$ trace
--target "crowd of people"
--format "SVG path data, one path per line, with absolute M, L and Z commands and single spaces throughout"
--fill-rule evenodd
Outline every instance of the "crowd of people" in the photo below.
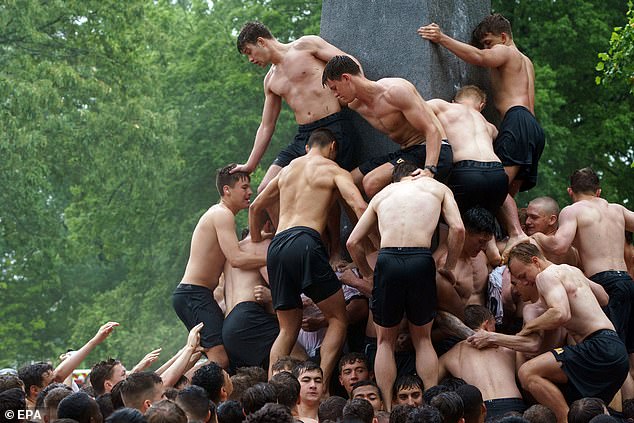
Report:
M 109 359 L 93 365 L 87 384 L 79 389 L 70 374 L 119 324 L 108 321 L 84 347 L 63 357 L 57 368 L 42 362 L 0 375 L 0 406 L 4 421 L 28 420 L 67 423 L 296 422 L 392 422 L 473 423 L 477 422 L 594 423 L 634 419 L 634 382 L 630 364 L 634 356 L 634 247 L 631 242 L 634 212 L 602 199 L 598 174 L 588 167 L 571 174 L 568 191 L 572 204 L 560 210 L 555 199 L 540 196 L 518 211 L 515 195 L 536 186 L 538 163 L 544 147 L 545 136 L 534 115 L 534 74 L 532 62 L 514 44 L 509 22 L 498 13 L 485 18 L 473 32 L 473 45 L 450 38 L 434 22 L 417 30 L 422 38 L 444 47 L 466 62 L 490 69 L 494 103 L 502 119 L 499 129 L 481 115 L 487 96 L 478 86 L 464 85 L 452 101 L 424 100 L 411 82 L 401 78 L 367 79 L 358 60 L 317 36 L 305 36 L 286 44 L 277 40 L 261 22 L 247 22 L 237 38 L 238 51 L 258 66 L 271 66 L 264 80 L 265 101 L 262 118 L 248 162 L 219 169 L 215 181 L 221 200 L 204 213 L 193 232 L 188 266 L 172 297 L 174 309 L 190 333 L 182 350 L 154 371 L 147 370 L 159 359 L 161 350 L 151 351 L 129 372 L 119 360 Z M 293 109 L 299 128 L 294 141 L 281 152 L 266 172 L 253 202 L 249 174 L 257 167 L 271 140 L 283 100 Z M 349 117 L 352 110 L 401 147 L 397 151 L 359 164 L 354 162 L 355 134 Z M 249 209 L 249 230 L 239 241 L 234 217 L 242 209 Z M 347 214 L 352 227 L 344 247 L 341 237 L 342 214 Z

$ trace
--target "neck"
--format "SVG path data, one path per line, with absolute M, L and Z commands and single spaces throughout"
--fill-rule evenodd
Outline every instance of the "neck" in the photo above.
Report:
M 271 56 L 271 63 L 276 65 L 282 62 L 285 56 L 289 49 L 289 44 L 284 44 L 280 42 L 276 39 L 275 39 L 270 42 Z
M 228 209 L 235 215 L 240 211 L 240 208 L 233 206 L 223 197 L 222 197 L 219 204 L 222 206 L 223 206 Z
M 363 77 L 357 75 L 357 76 L 352 77 L 356 79 L 355 83 L 356 87 L 356 99 L 363 103 L 367 104 L 371 104 L 374 100 L 378 92 L 381 91 L 381 86 L 374 81 L 369 80 Z

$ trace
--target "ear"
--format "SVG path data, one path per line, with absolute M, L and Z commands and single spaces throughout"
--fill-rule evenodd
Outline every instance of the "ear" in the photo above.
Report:
M 42 389 L 35 385 L 31 385 L 29 389 L 29 396 L 32 397 L 37 397 L 37 396 L 41 390 Z
M 597 197 L 600 197 L 602 191 L 600 187 L 595 193 L 596 198 Z
M 212 412 L 208 411 L 207 415 L 204 420 L 205 423 L 208 423 L 210 421 L 211 417 L 211 413 Z
M 141 411 L 144 413 L 152 406 L 152 404 L 150 400 L 145 400 L 142 404 L 144 408 L 145 409 Z
M 258 45 L 260 47 L 264 47 L 265 45 L 265 41 L 263 37 L 258 37 L 256 40 L 256 45 Z
M 503 32 L 500 35 L 500 36 L 502 40 L 503 44 L 507 44 L 507 42 L 511 39 L 509 35 L 507 33 Z
M 104 389 L 106 392 L 110 392 L 112 389 L 113 385 L 109 380 L 105 380 L 107 381 L 104 381 Z
M 484 102 L 480 102 L 478 106 L 478 111 L 480 111 L 481 112 L 484 108 L 486 106 L 486 102 L 482 101 Z
M 310 149 L 310 148 L 307 143 L 305 146 L 305 150 L 307 154 L 308 153 Z
M 223 195 L 227 195 L 229 192 L 230 187 L 228 185 L 224 185 L 223 188 Z

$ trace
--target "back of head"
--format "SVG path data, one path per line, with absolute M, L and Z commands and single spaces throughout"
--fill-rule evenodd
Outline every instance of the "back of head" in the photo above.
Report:
M 279 404 L 267 404 L 258 411 L 247 416 L 245 422 L 250 423 L 293 423 L 294 419 L 287 407 Z
M 463 406 L 465 423 L 476 423 L 480 421 L 480 418 L 483 411 L 483 400 L 481 392 L 476 386 L 466 384 L 457 388 L 455 392 L 459 395 L 463 402 Z
M 108 418 L 115 410 L 112 403 L 111 397 L 111 393 L 107 393 L 99 396 L 95 399 L 99 407 L 101 413 L 104 420 Z
M 211 362 L 199 368 L 194 374 L 191 381 L 192 385 L 200 386 L 206 391 L 208 396 L 214 403 L 218 404 L 221 399 L 221 390 L 224 385 L 225 381 L 224 371 L 221 366 L 214 362 Z
M 390 416 L 389 423 L 405 423 L 409 414 L 415 408 L 408 404 L 401 404 L 393 407 Z
M 437 385 L 431 387 L 425 391 L 424 391 L 423 395 L 424 403 L 427 404 L 431 404 L 431 402 L 435 396 L 439 395 L 441 393 L 448 392 L 450 391 L 448 387 L 441 385 Z
M 466 383 L 462 378 L 452 377 L 454 376 L 450 376 L 443 378 L 439 383 L 439 384 L 447 387 L 451 391 L 455 391 L 460 387 L 466 385 Z
M 205 390 L 201 386 L 191 385 L 179 391 L 176 398 L 176 402 L 183 410 L 186 414 L 189 421 L 194 420 L 203 422 L 206 420 L 210 410 L 210 401 Z
M 257 383 L 257 384 L 247 389 L 243 394 L 241 398 L 241 402 L 243 407 L 244 413 L 248 415 L 257 411 L 263 407 L 267 403 L 276 403 L 276 390 L 268 383 Z
M 251 385 L 260 382 L 268 382 L 268 375 L 266 370 L 261 367 L 257 366 L 248 366 L 246 367 L 241 367 L 236 370 L 236 375 L 245 376 L 251 380 Z
M 57 387 L 47 392 L 43 400 L 43 407 L 46 413 L 52 418 L 57 416 L 57 410 L 61 401 L 65 398 L 74 393 L 71 388 L 65 385 L 62 387 Z
M 472 233 L 482 233 L 492 235 L 495 233 L 495 217 L 487 210 L 481 207 L 473 207 L 464 212 L 462 218 L 466 230 Z
M 94 365 L 91 369 L 89 377 L 90 378 L 90 382 L 95 391 L 96 395 L 101 395 L 105 393 L 105 380 L 112 378 L 115 366 L 121 362 L 110 357 L 110 359 L 100 362 Z
M 85 393 L 81 392 L 77 392 L 70 395 L 61 400 L 58 406 L 57 413 L 58 418 L 70 418 L 77 421 L 79 423 L 91 423 L 91 418 L 93 423 L 102 423 L 102 417 L 95 400 L 90 397 Z
M 154 404 L 146 411 L 145 416 L 148 423 L 187 423 L 187 417 L 185 413 L 177 404 L 170 400 L 162 400 Z
M 114 385 L 111 391 L 111 399 L 113 406 L 114 410 L 117 410 L 121 408 L 125 408 L 121 394 L 121 387 L 125 379 L 121 381 L 120 381 Z
M 237 164 L 233 163 L 217 170 L 216 177 L 216 187 L 218 192 L 221 197 L 225 194 L 224 190 L 224 186 L 233 187 L 238 182 L 243 180 L 250 181 L 250 175 L 244 172 L 239 172 L 231 173 L 231 170 L 237 166 Z
M 274 388 L 276 393 L 277 403 L 287 406 L 292 410 L 298 402 L 301 388 L 300 384 L 296 377 L 289 372 L 284 371 L 275 374 L 271 379 L 269 383 Z
M 531 243 L 527 242 L 521 242 L 512 248 L 509 254 L 507 263 L 510 268 L 512 260 L 517 260 L 521 262 L 526 264 L 531 263 L 533 257 L 544 258 L 538 247 Z
M 322 74 L 322 84 L 325 85 L 328 80 L 335 81 L 341 80 L 342 75 L 345 73 L 352 75 L 360 75 L 361 71 L 359 66 L 353 59 L 346 55 L 333 56 L 327 63 Z
M 392 172 L 392 182 L 399 182 L 403 177 L 410 176 L 412 172 L 416 170 L 418 166 L 411 162 L 407 161 L 402 162 L 397 164 L 394 168 Z
M 222 403 L 218 405 L 216 413 L 217 413 L 218 423 L 240 423 L 243 421 L 244 417 L 242 406 L 238 401 L 233 400 L 229 400 Z
M 256 44 L 258 38 L 270 39 L 274 38 L 269 29 L 263 24 L 256 21 L 246 22 L 242 28 L 238 36 L 237 41 L 237 46 L 238 52 L 242 54 L 244 50 L 244 47 L 248 44 Z
M 321 402 L 319 406 L 318 413 L 318 420 L 321 421 L 329 420 L 334 421 L 338 421 L 342 418 L 343 414 L 343 410 L 347 403 L 347 400 L 339 396 L 332 396 Z
M 465 307 L 464 314 L 464 323 L 470 328 L 475 330 L 479 328 L 485 322 L 489 320 L 494 318 L 492 312 L 486 307 L 480 305 L 472 304 Z
M 136 408 L 140 410 L 144 410 L 143 406 L 146 400 L 153 400 L 155 396 L 155 391 L 162 383 L 162 378 L 153 372 L 137 372 L 129 375 L 126 379 L 121 382 L 120 390 L 122 399 L 126 407 Z
M 18 421 L 9 418 L 12 414 L 13 417 L 18 416 L 19 410 L 26 410 L 26 400 L 24 391 L 20 388 L 10 388 L 0 393 L 0 419 L 4 422 L 10 423 Z M 13 414 L 9 413 L 10 410 Z
M 497 36 L 505 33 L 512 38 L 511 24 L 505 17 L 498 13 L 496 13 L 484 18 L 475 28 L 472 33 L 472 44 L 473 44 L 481 48 L 481 41 L 488 33 Z
M 602 414 L 594 417 L 590 420 L 590 423 L 617 423 L 622 421 L 610 415 L 606 414 Z
M 570 177 L 570 187 L 573 192 L 577 194 L 594 194 L 600 187 L 599 177 L 594 170 L 589 167 L 575 170 Z
M 44 388 L 43 384 L 44 384 L 43 376 L 48 372 L 54 370 L 51 364 L 42 362 L 21 367 L 18 371 L 18 375 L 24 384 L 24 388 L 28 397 L 31 386 L 35 386 L 37 387 Z
M 454 99 L 455 102 L 459 102 L 466 98 L 472 98 L 478 102 L 482 103 L 486 103 L 487 96 L 485 92 L 476 85 L 465 85 L 460 88 L 456 93 Z
M 505 416 L 499 419 L 496 423 L 528 423 L 528 421 L 520 415 L 505 415 Z M 513 413 L 511 412 L 510 412 L 506 414 Z
M 607 410 L 603 401 L 599 398 L 587 397 L 574 401 L 570 406 L 568 414 L 568 423 L 587 423 L 594 417 L 601 414 L 605 414 Z
M 35 409 L 42 409 L 46 406 L 44 406 L 45 399 L 51 391 L 58 388 L 62 388 L 68 392 L 73 393 L 72 389 L 68 386 L 62 383 L 52 383 L 40 391 L 37 396 L 35 403 Z M 58 404 L 64 396 L 63 396 L 57 401 L 57 405 Z
M 307 142 L 308 147 L 311 148 L 315 147 L 319 148 L 323 148 L 328 146 L 334 142 L 337 147 L 337 141 L 334 134 L 330 129 L 326 128 L 318 128 L 312 132 Z
M 343 421 L 351 420 L 356 419 L 361 422 L 366 423 L 372 423 L 374 416 L 374 410 L 370 402 L 364 399 L 359 398 L 355 398 L 350 400 L 345 406 L 343 410 Z
M 4 374 L 0 376 L 0 393 L 5 391 L 9 389 L 17 388 L 24 389 L 24 384 L 17 374 Z
M 303 361 L 291 356 L 282 356 L 270 367 L 273 373 L 284 371 L 292 372 L 295 367 Z
M 623 407 L 622 411 L 624 418 L 634 420 L 634 398 L 630 398 L 623 401 Z
M 457 423 L 464 416 L 464 406 L 461 398 L 456 392 L 445 392 L 437 395 L 431 400 L 430 405 L 437 408 L 440 412 L 442 416 L 443 423 Z
M 532 423 L 556 423 L 556 416 L 552 410 L 545 406 L 540 404 L 536 404 L 526 409 L 522 416 L 527 420 Z
M 442 423 L 443 421 L 442 416 L 439 410 L 432 406 L 426 404 L 415 408 L 409 413 L 405 423 Z
M 113 412 L 105 421 L 105 423 L 146 423 L 146 420 L 142 413 L 138 409 L 132 408 L 126 408 L 124 407 Z

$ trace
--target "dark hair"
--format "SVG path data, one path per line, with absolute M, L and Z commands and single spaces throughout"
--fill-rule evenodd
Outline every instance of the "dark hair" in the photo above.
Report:
M 67 386 L 62 384 L 64 387 L 57 387 L 47 392 L 43 399 L 41 406 L 36 408 L 43 408 L 51 410 L 57 410 L 61 401 L 65 398 L 74 393 L 71 388 Z
M 156 373 L 147 371 L 149 372 L 139 372 L 130 374 L 126 379 L 121 382 L 120 390 L 123 401 L 126 407 L 141 408 L 143 401 L 152 397 L 157 385 L 162 385 L 162 379 Z
M 223 187 L 225 186 L 234 187 L 237 182 L 244 180 L 250 181 L 250 177 L 248 173 L 244 172 L 240 172 L 230 173 L 231 170 L 237 166 L 238 164 L 232 163 L 217 170 L 216 177 L 216 187 L 219 194 L 222 198 L 224 196 L 224 192 Z
M 99 407 L 101 413 L 104 420 L 108 418 L 115 410 L 111 398 L 112 397 L 111 393 L 107 393 L 99 396 L 95 399 Z
M 218 420 L 218 423 L 240 423 L 243 421 L 244 417 L 242 406 L 238 401 L 233 400 L 229 400 L 219 404 L 216 411 Z
M 294 367 L 292 371 L 293 376 L 295 376 L 299 381 L 301 373 L 312 371 L 318 371 L 323 375 L 323 371 L 319 365 L 312 361 L 308 360 L 301 362 Z
M 464 323 L 470 328 L 475 330 L 481 326 L 485 322 L 495 317 L 493 316 L 491 311 L 486 307 L 476 304 L 466 305 L 464 312 Z
M 186 414 L 175 402 L 165 399 L 154 404 L 146 411 L 145 416 L 148 423 L 187 423 L 188 421 Z
M 605 413 L 605 403 L 600 398 L 588 397 L 574 401 L 570 406 L 568 414 L 568 423 L 587 423 L 595 416 Z
M 338 363 L 337 372 L 340 375 L 344 366 L 348 364 L 353 364 L 358 361 L 364 364 L 367 370 L 369 371 L 369 364 L 367 356 L 365 354 L 358 352 L 349 352 L 351 353 L 344 354 L 341 358 Z
M 520 415 L 509 415 L 513 411 L 509 411 L 506 415 L 499 419 L 496 423 L 529 423 L 526 419 L 522 417 L 522 415 L 518 413 Z
M 463 411 L 465 423 L 477 423 L 479 420 L 483 410 L 482 411 L 483 400 L 481 392 L 475 385 L 466 384 L 457 388 L 455 391 L 460 397 L 463 403 Z
M 244 24 L 238 36 L 237 41 L 237 46 L 238 52 L 242 54 L 246 44 L 256 44 L 258 38 L 272 39 L 274 38 L 272 34 L 268 28 L 263 24 L 257 21 L 252 21 Z
M 111 393 L 110 391 L 111 396 L 111 400 L 114 408 L 116 410 L 123 408 L 125 408 L 121 394 L 121 389 L 122 385 L 125 380 L 125 379 L 116 383 L 112 388 Z
M 121 361 L 110 358 L 108 360 L 102 361 L 94 365 L 91 369 L 89 376 L 91 386 L 94 388 L 96 394 L 100 395 L 105 393 L 105 381 L 112 378 L 115 365 L 119 365 Z
M 393 395 L 395 399 L 399 390 L 411 388 L 419 388 L 422 393 L 424 386 L 423 381 L 418 375 L 414 374 L 400 374 L 396 379 L 393 386 Z
M 247 366 L 241 367 L 236 369 L 236 375 L 246 376 L 252 381 L 252 385 L 259 382 L 268 382 L 268 375 L 266 370 L 261 367 L 257 366 Z
M 393 168 L 392 175 L 392 182 L 399 182 L 403 177 L 410 176 L 412 172 L 419 168 L 417 165 L 408 161 L 404 161 L 399 163 Z
M 622 412 L 625 418 L 627 419 L 631 418 L 634 419 L 634 398 L 630 398 L 623 401 Z
M 582 193 L 590 193 L 594 194 L 600 187 L 599 177 L 594 170 L 589 167 L 575 170 L 570 177 L 570 187 L 573 192 L 577 194 Z
M 113 412 L 105 421 L 105 423 L 146 423 L 146 419 L 140 411 L 134 408 L 130 408 L 124 407 Z
M 370 386 L 375 387 L 377 391 L 380 399 L 383 401 L 382 393 L 380 389 L 376 383 L 374 381 L 370 380 L 361 380 L 354 383 L 351 388 L 351 398 L 353 395 L 353 393 L 355 389 L 365 386 Z
M 488 34 L 492 34 L 498 36 L 505 32 L 512 39 L 512 35 L 511 24 L 505 17 L 498 13 L 485 17 L 476 27 L 472 33 L 472 43 L 479 47 L 482 45 L 482 39 Z
M 275 389 L 277 401 L 280 404 L 285 405 L 291 409 L 296 405 L 299 398 L 301 387 L 299 381 L 290 372 L 285 371 L 274 374 L 268 383 Z
M 57 409 L 57 414 L 58 418 L 70 418 L 75 420 L 79 423 L 91 423 L 91 419 L 96 413 L 100 413 L 99 408 L 95 400 L 91 398 L 88 394 L 82 392 L 78 392 L 70 395 L 61 400 Z
M 322 76 L 322 85 L 325 85 L 328 80 L 334 81 L 335 80 L 341 80 L 342 74 L 347 73 L 353 75 L 360 75 L 361 71 L 359 65 L 350 57 L 346 55 L 339 55 L 331 58 L 325 66 Z
M 450 391 L 455 391 L 461 386 L 467 385 L 466 384 L 466 383 L 463 379 L 451 376 L 447 376 L 438 383 L 441 385 L 448 387 Z
M 173 387 L 168 387 L 164 390 L 163 394 L 165 398 L 166 399 L 170 400 L 175 401 L 176 398 L 178 394 L 179 390 Z
M 62 383 L 51 383 L 51 384 L 42 389 L 38 394 L 36 398 L 35 405 L 35 409 L 42 409 L 44 406 L 45 398 L 53 389 L 60 388 L 64 389 L 72 393 L 72 389 L 68 386 Z M 60 400 L 61 402 L 61 397 Z
M 552 410 L 545 406 L 540 404 L 536 404 L 526 409 L 522 416 L 527 420 L 532 423 L 556 423 L 557 421 L 556 416 Z
M 481 207 L 473 207 L 464 212 L 462 218 L 466 230 L 473 233 L 483 233 L 491 235 L 495 234 L 495 218 L 491 212 Z
M 190 381 L 188 377 L 183 374 L 183 376 L 182 374 L 174 385 L 174 389 L 175 388 L 178 390 L 182 389 L 189 385 L 190 383 Z
M 14 388 L 18 388 L 23 389 L 24 385 L 23 381 L 15 374 L 4 374 L 0 376 L 0 392 L 6 391 L 6 390 Z
M 0 418 L 3 422 L 10 423 L 18 420 L 7 419 L 7 411 L 12 411 L 16 417 L 19 411 L 26 409 L 26 403 L 25 392 L 20 388 L 10 388 L 0 393 Z
M 321 422 L 327 420 L 338 421 L 342 418 L 343 414 L 343 410 L 347 402 L 347 400 L 339 396 L 331 396 L 325 400 L 320 403 L 318 410 L 318 420 Z
M 431 400 L 430 405 L 437 408 L 440 412 L 442 416 L 443 423 L 456 423 L 463 417 L 464 411 L 464 406 L 461 397 L 456 393 L 451 391 L 438 394 Z
M 443 421 L 440 411 L 436 408 L 427 404 L 414 408 L 409 414 L 406 420 L 406 423 L 417 423 L 421 422 L 430 423 L 442 423 Z
M 276 392 L 274 387 L 268 383 L 264 383 L 260 382 L 248 388 L 241 397 L 241 401 L 245 415 L 248 415 L 257 411 L 262 408 L 265 404 L 270 402 L 273 403 L 277 401 Z
M 486 102 L 487 98 L 486 93 L 482 89 L 475 85 L 465 85 L 460 88 L 456 93 L 454 97 L 454 101 L 458 102 L 461 98 L 470 96 L 472 97 L 476 97 L 482 102 Z
M 424 391 L 423 395 L 423 399 L 425 404 L 430 404 L 433 398 L 438 395 L 442 393 L 449 392 L 449 388 L 443 385 L 435 385 Z
M 206 392 L 202 387 L 194 385 L 186 387 L 177 393 L 176 403 L 182 408 L 189 417 L 189 419 L 204 422 L 210 410 L 211 401 L 209 399 Z
M 364 423 L 372 423 L 374 416 L 374 411 L 373 407 L 370 402 L 365 399 L 358 398 L 354 399 L 353 397 L 344 407 L 343 412 L 343 421 L 346 421 L 348 419 L 357 419 Z
M 390 416 L 389 423 L 405 423 L 409 414 L 414 408 L 414 406 L 407 404 L 400 404 L 393 407 Z
M 220 365 L 214 362 L 211 362 L 199 368 L 194 374 L 191 381 L 192 385 L 197 385 L 202 387 L 207 393 L 209 399 L 216 403 L 219 403 L 221 399 L 221 388 L 224 386 L 225 382 L 224 370 Z
M 294 357 L 290 356 L 282 356 L 276 360 L 276 362 L 272 364 L 271 369 L 274 372 L 279 372 L 285 370 L 291 372 L 296 366 L 302 362 L 302 361 Z
M 334 134 L 330 129 L 326 128 L 318 128 L 312 132 L 307 142 L 307 146 L 310 148 L 317 147 L 321 148 L 329 146 L 330 144 L 334 142 L 336 148 L 338 144 Z
M 248 423 L 293 423 L 294 419 L 287 407 L 279 404 L 266 404 L 265 406 L 256 412 L 248 415 L 244 421 Z
M 617 423 L 622 421 L 610 415 L 605 414 L 601 414 L 594 417 L 588 422 L 593 423 Z
M 521 262 L 527 264 L 531 263 L 533 257 L 544 258 L 543 254 L 539 251 L 538 247 L 528 242 L 521 242 L 513 247 L 509 253 L 507 263 L 510 269 L 511 260 L 517 259 Z
M 36 386 L 44 389 L 43 382 L 43 375 L 48 372 L 55 370 L 51 364 L 43 362 L 39 362 L 31 365 L 24 366 L 18 370 L 18 374 L 19 378 L 23 381 L 25 391 L 28 397 L 30 390 L 31 386 Z

